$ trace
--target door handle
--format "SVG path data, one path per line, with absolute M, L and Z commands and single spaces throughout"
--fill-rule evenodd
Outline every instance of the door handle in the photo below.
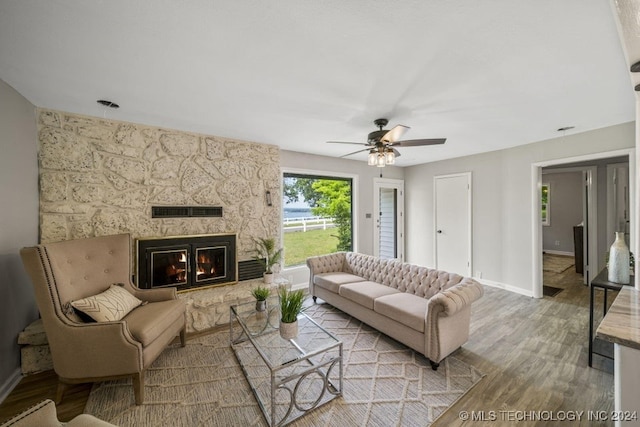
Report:
M 442 230 L 437 230 L 437 233 L 440 234 L 442 233 Z

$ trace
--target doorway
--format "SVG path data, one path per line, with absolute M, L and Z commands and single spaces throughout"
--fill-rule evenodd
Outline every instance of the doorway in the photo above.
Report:
M 594 261 L 590 255 L 590 243 L 597 244 L 590 240 L 591 230 L 597 222 L 597 185 L 593 185 L 597 180 L 597 168 L 593 166 L 586 167 L 564 167 L 544 168 L 542 172 L 542 194 L 543 274 L 543 296 L 554 297 L 562 291 L 565 297 L 581 292 L 580 288 L 589 283 L 591 270 L 589 264 Z
M 384 259 L 397 259 L 404 262 L 404 181 L 391 179 L 377 178 L 374 181 L 374 208 L 375 216 L 374 239 L 374 255 Z
M 598 209 L 606 211 L 605 202 L 606 198 L 604 187 L 601 197 L 597 197 L 598 187 L 603 188 L 606 181 L 606 164 L 623 161 L 629 165 L 628 177 L 635 177 L 635 153 L 633 149 L 623 149 L 614 151 L 536 163 L 532 164 L 532 205 L 534 210 L 532 217 L 532 228 L 534 236 L 532 251 L 532 282 L 533 297 L 540 299 L 543 295 L 543 236 L 541 192 L 543 181 L 543 168 L 556 169 L 576 168 L 578 170 L 586 170 L 597 165 L 597 172 L 585 175 L 584 192 L 586 210 L 584 214 L 586 228 L 584 232 L 584 255 L 589 267 L 584 273 L 585 277 L 584 281 L 587 285 L 605 265 L 605 254 L 607 250 L 606 222 L 604 216 L 600 215 L 600 221 L 598 221 Z M 629 202 L 630 206 L 635 206 L 635 184 L 634 179 L 629 179 L 628 186 Z M 635 224 L 630 218 L 629 226 L 630 240 L 630 249 L 635 247 L 634 236 Z
M 461 275 L 470 277 L 472 270 L 472 237 L 471 172 L 457 174 L 434 176 L 435 231 L 434 236 L 436 269 L 444 271 L 454 272 Z

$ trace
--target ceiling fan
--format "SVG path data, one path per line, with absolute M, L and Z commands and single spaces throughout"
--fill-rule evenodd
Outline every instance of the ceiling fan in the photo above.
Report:
M 388 120 L 384 118 L 374 120 L 374 125 L 379 127 L 379 129 L 368 134 L 367 142 L 365 143 L 334 141 L 327 141 L 327 143 L 349 144 L 366 146 L 365 148 L 339 157 L 345 157 L 365 151 L 369 151 L 368 160 L 368 164 L 372 166 L 383 167 L 386 165 L 391 165 L 395 163 L 395 158 L 401 156 L 395 147 L 410 147 L 432 145 L 444 144 L 447 138 L 403 140 L 398 140 L 410 127 L 402 125 L 397 125 L 390 130 L 382 129 L 388 124 Z

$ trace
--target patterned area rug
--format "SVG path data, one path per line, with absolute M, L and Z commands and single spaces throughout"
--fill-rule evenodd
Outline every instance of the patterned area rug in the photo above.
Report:
M 559 274 L 564 272 L 569 268 L 575 265 L 575 261 L 574 257 L 548 254 L 544 253 L 543 256 L 543 270 Z
M 450 356 L 443 361 L 437 371 L 432 370 L 427 359 L 419 354 L 327 304 L 315 304 L 307 310 L 307 314 L 343 341 L 344 372 L 343 395 L 314 410 L 291 424 L 295 426 L 428 426 L 449 407 L 472 388 L 484 376 L 473 367 Z M 229 331 L 220 331 L 215 333 L 190 340 L 185 348 L 174 346 L 167 348 L 147 371 L 145 383 L 145 405 L 134 406 L 133 390 L 130 379 L 95 384 L 84 411 L 119 426 L 263 426 L 267 425 L 229 345 Z

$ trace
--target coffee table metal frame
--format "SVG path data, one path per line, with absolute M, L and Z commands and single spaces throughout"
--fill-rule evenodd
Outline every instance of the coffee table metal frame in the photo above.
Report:
M 342 395 L 343 379 L 343 349 L 342 342 L 304 313 L 299 314 L 298 322 L 306 322 L 307 327 L 317 328 L 316 333 L 326 334 L 332 343 L 310 350 L 306 350 L 294 339 L 288 340 L 291 348 L 297 350 L 298 356 L 292 359 L 277 364 L 268 356 L 269 348 L 256 342 L 256 338 L 269 334 L 275 334 L 274 338 L 280 340 L 278 325 L 271 321 L 274 317 L 279 320 L 279 305 L 277 297 L 272 297 L 266 314 L 264 326 L 251 331 L 245 322 L 248 316 L 256 315 L 255 309 L 249 310 L 250 305 L 255 306 L 255 302 L 230 306 L 230 345 L 238 362 L 241 367 L 268 425 L 272 427 L 285 425 L 301 417 L 310 411 Z M 270 412 L 266 407 L 239 355 L 239 345 L 249 341 L 270 372 Z M 307 376 L 315 373 L 323 379 L 323 386 L 316 401 L 310 405 L 304 406 L 296 400 L 298 389 Z M 286 412 L 280 420 L 276 420 L 276 394 L 277 390 L 284 390 L 290 395 L 290 401 Z M 313 360 L 315 356 L 337 350 L 337 355 L 319 363 Z M 291 371 L 293 366 L 303 364 L 309 366 L 291 374 L 284 373 L 280 374 L 285 369 Z M 328 378 L 338 365 L 338 382 L 337 386 Z M 289 418 L 294 408 L 300 413 L 293 417 Z M 239 331 L 233 326 L 240 325 Z M 323 399 L 328 392 L 328 398 Z

